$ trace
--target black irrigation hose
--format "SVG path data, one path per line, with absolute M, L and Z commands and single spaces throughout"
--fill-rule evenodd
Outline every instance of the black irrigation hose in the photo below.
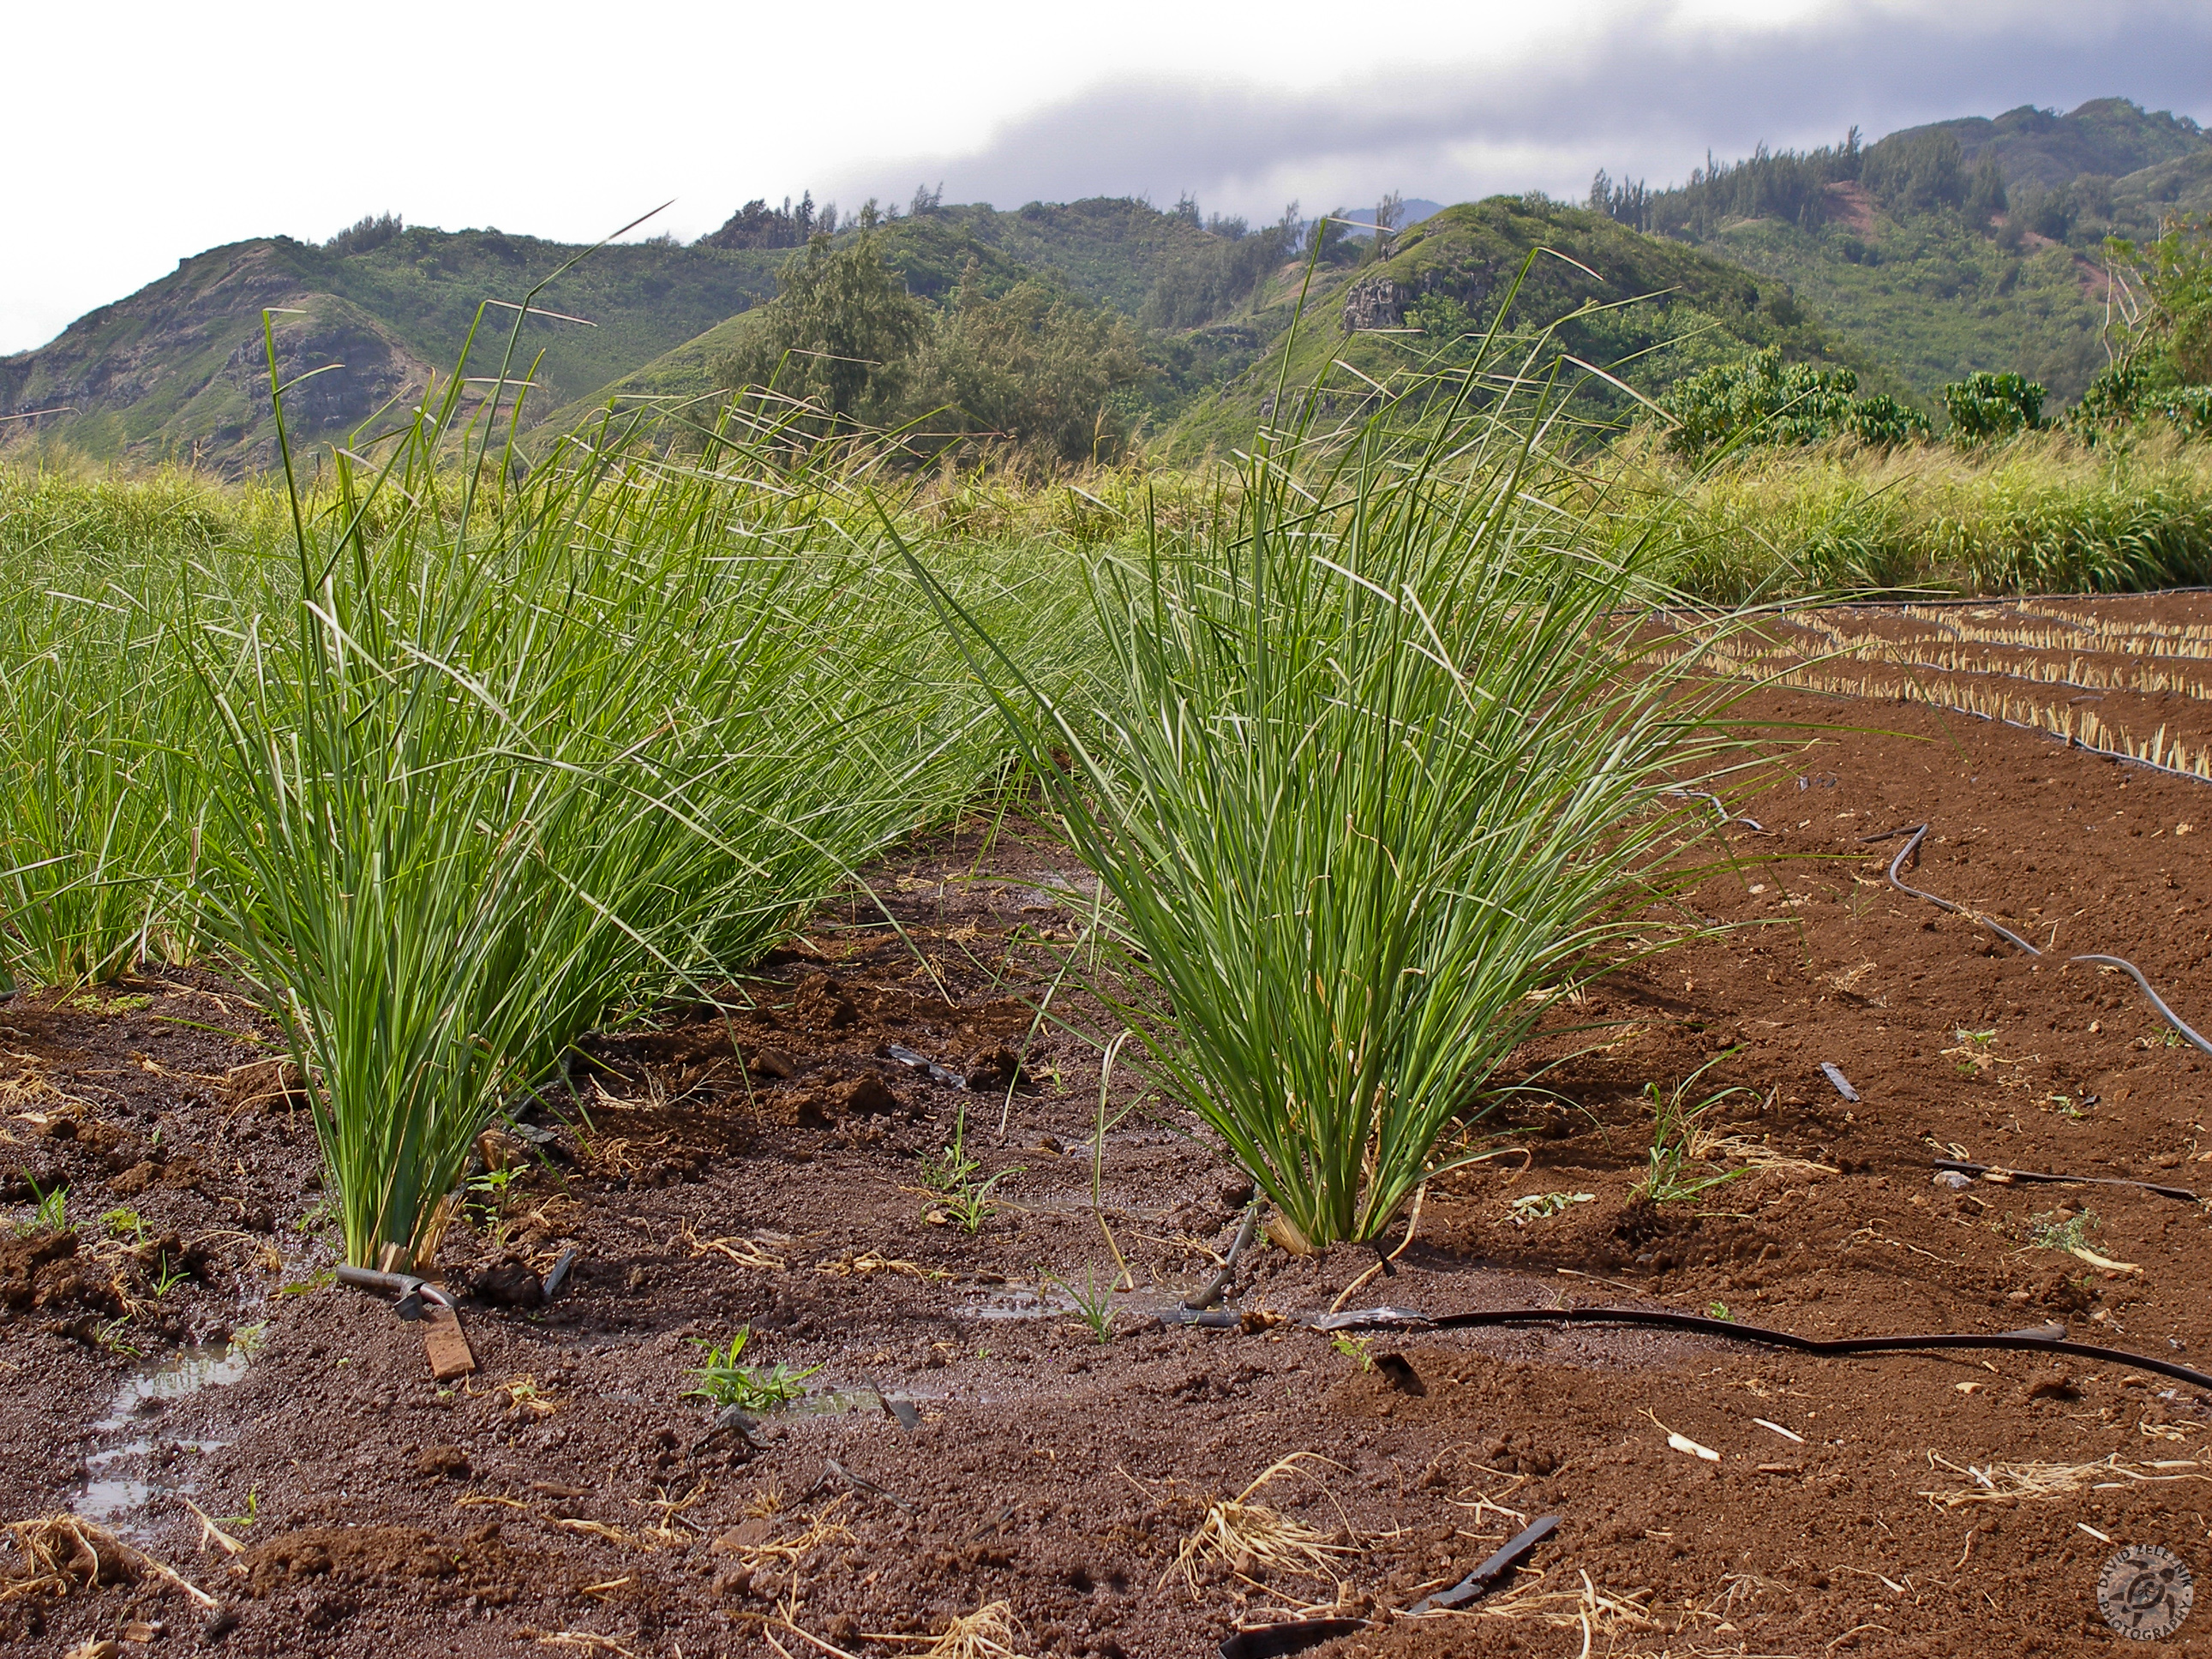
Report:
M 2114 966 L 2124 969 L 2133 978 L 2151 1002 L 2179 1033 L 2204 1053 L 2212 1054 L 2212 1043 L 2179 1018 L 2171 1009 L 2136 966 L 2124 959 L 2109 955 L 2093 953 L 2072 957 L 2069 961 Z
M 2129 1178 L 2083 1176 L 2054 1172 L 2029 1171 L 2002 1166 L 1992 1166 L 1966 1160 L 1939 1158 L 1933 1161 L 1932 1167 L 1938 1171 L 1956 1173 L 1972 1178 L 1991 1177 L 2001 1183 L 2014 1182 L 2065 1185 L 2098 1184 L 2141 1189 L 2158 1195 L 2193 1204 L 2199 1201 L 2199 1195 L 2194 1190 Z
M 1914 859 L 1931 825 L 1926 823 L 1858 838 L 1862 844 L 1882 842 L 1901 835 L 1909 837 L 1888 866 L 1887 880 L 1899 891 L 1963 917 L 1993 932 L 2030 957 L 2040 957 L 2045 953 L 2027 940 L 1979 913 L 1903 882 L 1899 872 L 1908 860 Z M 2071 957 L 2067 961 L 2121 968 L 2129 974 L 2172 1028 L 2201 1051 L 2212 1055 L 2212 1042 L 2191 1028 L 2172 1010 L 2137 967 L 2125 959 L 2103 953 L 2086 953 Z
M 1985 917 L 1959 904 L 1903 883 L 1898 872 L 1909 859 L 1916 862 L 1918 849 L 1931 826 L 1926 823 L 1858 839 L 1863 843 L 1878 842 L 1905 834 L 1909 838 L 1888 866 L 1888 880 L 1896 890 L 1987 927 L 2031 957 L 2043 953 L 2025 939 Z
M 1313 1321 L 1314 1328 L 1324 1331 L 1370 1328 L 1450 1329 L 1547 1323 L 1622 1324 L 1689 1332 L 1727 1340 L 1784 1348 L 1823 1358 L 1940 1349 L 1996 1350 L 2069 1355 L 2150 1371 L 2196 1388 L 2212 1390 L 2212 1376 L 2165 1360 L 2068 1340 L 2044 1330 L 2021 1330 L 2000 1334 L 1950 1333 L 1825 1340 L 1711 1317 L 1662 1310 L 1610 1307 L 1485 1310 L 1431 1316 L 1389 1307 L 1358 1310 Z
M 1212 1308 L 1222 1300 L 1229 1285 L 1232 1282 L 1238 1257 L 1249 1244 L 1255 1231 L 1261 1200 L 1255 1196 L 1248 1206 L 1242 1225 L 1224 1260 L 1224 1264 L 1218 1276 L 1203 1292 L 1182 1304 L 1182 1309 L 1192 1311 L 1200 1311 Z

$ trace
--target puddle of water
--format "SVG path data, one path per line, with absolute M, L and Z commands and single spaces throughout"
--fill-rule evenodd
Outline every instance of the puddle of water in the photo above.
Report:
M 872 1390 L 837 1390 L 832 1389 L 808 1395 L 779 1407 L 775 1415 L 820 1416 L 839 1415 L 850 1412 L 863 1412 L 879 1414 L 884 1410 L 880 1397 Z
M 1012 1286 L 951 1310 L 952 1317 L 992 1321 L 1040 1319 L 1075 1310 L 1074 1300 L 1059 1292 L 1046 1292 L 1018 1286 Z
M 209 1387 L 234 1382 L 246 1376 L 249 1360 L 245 1352 L 227 1341 L 192 1346 L 179 1350 L 127 1380 L 116 1395 L 108 1416 L 91 1425 L 96 1432 L 112 1432 L 161 1411 L 170 1403 Z
M 226 1442 L 173 1436 L 163 1431 L 161 1419 L 171 1405 L 206 1388 L 236 1382 L 246 1375 L 250 1358 L 244 1349 L 224 1341 L 185 1347 L 126 1378 L 110 1406 L 108 1415 L 91 1425 L 94 1432 L 109 1437 L 137 1430 L 131 1437 L 86 1455 L 87 1478 L 69 1504 L 74 1513 L 125 1533 L 135 1530 L 134 1519 L 155 1496 L 184 1489 L 185 1482 L 169 1472 L 185 1455 L 220 1450 Z

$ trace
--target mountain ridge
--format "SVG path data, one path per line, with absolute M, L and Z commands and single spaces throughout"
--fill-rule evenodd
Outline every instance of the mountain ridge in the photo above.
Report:
M 1758 153 L 1658 192 L 1598 177 L 1590 207 L 1650 246 L 1607 240 L 1601 252 L 1624 271 L 1669 272 L 1722 309 L 1690 306 L 1716 346 L 1817 354 L 1933 409 L 1942 384 L 1972 371 L 2017 369 L 2045 382 L 2057 403 L 2077 395 L 2104 360 L 2106 234 L 2147 235 L 2173 213 L 2212 211 L 2212 139 L 2187 118 L 2107 97 L 2064 113 L 2024 106 L 1993 117 L 1960 117 L 1806 155 Z M 586 249 L 497 230 L 405 227 L 391 218 L 366 220 L 321 246 L 274 236 L 226 245 L 180 260 L 175 271 L 76 320 L 49 343 L 0 361 L 0 440 L 16 449 L 58 444 L 100 460 L 185 460 L 235 474 L 274 464 L 262 310 L 272 311 L 280 379 L 296 382 L 288 406 L 302 438 L 328 441 L 453 366 L 482 310 L 472 373 L 489 373 L 514 322 L 508 303 Z M 1154 371 L 1146 393 L 1162 425 L 1231 435 L 1214 416 L 1287 325 L 1285 247 L 1313 225 L 1291 212 L 1275 227 L 1202 216 L 1188 198 L 1166 211 L 1133 198 L 945 206 L 919 192 L 912 213 L 887 216 L 872 232 L 911 293 L 939 302 L 965 278 L 994 293 L 1030 274 L 1139 321 Z M 773 295 L 799 222 L 751 203 L 720 231 L 687 246 L 665 238 L 604 246 L 565 275 L 543 302 L 583 322 L 532 316 L 520 330 L 525 421 L 569 423 L 608 404 L 712 395 L 714 362 L 743 337 L 748 312 Z M 1526 220 L 1579 247 L 1600 232 L 1534 193 L 1440 208 L 1379 248 L 1369 226 L 1335 227 L 1322 284 L 1334 306 L 1377 258 L 1414 295 L 1469 302 L 1469 277 L 1423 263 L 1486 214 L 1506 225 L 1522 200 Z M 1701 351 L 1641 337 L 1643 372 L 1701 362 Z M 1717 265 L 1676 265 L 1665 248 L 1691 248 Z M 779 246 L 744 245 L 747 228 L 776 229 Z M 1675 303 L 1650 301 L 1628 332 Z M 1793 320 L 1760 309 L 1778 299 Z

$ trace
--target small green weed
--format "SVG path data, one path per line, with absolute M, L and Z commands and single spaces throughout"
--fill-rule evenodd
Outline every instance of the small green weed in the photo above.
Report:
M 104 1213 L 100 1218 L 101 1224 L 111 1234 L 118 1237 L 129 1237 L 135 1244 L 143 1245 L 148 1242 L 149 1230 L 143 1219 L 132 1208 L 118 1207 Z
M 1113 1339 L 1112 1279 L 1103 1288 L 1096 1284 L 1095 1268 L 1087 1262 L 1085 1288 L 1078 1290 L 1071 1281 L 1055 1278 L 1048 1281 L 1067 1295 L 1075 1303 L 1075 1310 L 1100 1344 L 1110 1343 Z
M 250 1359 L 256 1355 L 265 1346 L 269 1334 L 270 1322 L 265 1319 L 233 1328 L 229 1339 L 229 1352 Z
M 1692 1087 L 1706 1071 L 1739 1052 L 1733 1048 L 1714 1057 L 1664 1095 L 1656 1083 L 1647 1083 L 1644 1091 L 1654 1113 L 1654 1138 L 1645 1176 L 1631 1194 L 1658 1204 L 1693 1198 L 1744 1173 L 1742 1167 L 1713 1170 L 1702 1155 L 1709 1139 L 1701 1126 L 1705 1118 L 1724 1101 L 1737 1094 L 1756 1095 L 1757 1091 L 1742 1085 L 1723 1088 L 1690 1105 L 1687 1102 Z
M 35 1200 L 35 1207 L 30 1222 L 17 1224 L 18 1233 L 64 1232 L 70 1230 L 67 1214 L 68 1188 L 59 1184 L 51 1191 L 43 1190 L 27 1171 L 21 1171 L 22 1177 L 30 1187 Z
M 1331 1346 L 1335 1351 L 1357 1363 L 1363 1372 L 1371 1371 L 1375 1362 L 1368 1346 L 1373 1338 L 1359 1338 L 1340 1334 L 1332 1337 Z
M 1956 1068 L 1961 1075 L 1972 1076 L 1987 1070 L 1996 1062 L 1989 1048 L 1998 1033 L 1995 1028 L 1979 1032 L 1954 1027 L 1954 1035 L 1959 1045 L 1943 1053 L 1960 1056 Z
M 1510 1218 L 1516 1225 L 1559 1214 L 1572 1206 L 1595 1201 L 1595 1195 L 1589 1193 L 1548 1192 L 1524 1195 L 1513 1200 L 1509 1207 Z
M 750 1327 L 741 1327 L 726 1346 L 719 1348 L 703 1340 L 691 1339 L 702 1353 L 703 1364 L 685 1372 L 698 1380 L 697 1386 L 684 1391 L 684 1397 L 702 1397 L 718 1406 L 735 1405 L 749 1411 L 766 1411 L 804 1397 L 803 1380 L 821 1370 L 820 1365 L 797 1371 L 781 1364 L 764 1368 L 743 1366 L 738 1361 L 750 1339 Z
M 135 1358 L 143 1358 L 142 1351 L 134 1344 L 125 1340 L 125 1334 L 131 1324 L 131 1316 L 127 1313 L 100 1324 L 94 1330 L 94 1343 L 102 1349 L 122 1357 Z
M 70 1008 L 98 1017 L 117 1016 L 141 1011 L 149 1006 L 153 1000 L 151 996 L 142 994 L 122 995 L 104 999 L 90 994 L 70 999 L 65 1005 Z
M 240 1515 L 211 1517 L 218 1526 L 233 1530 L 249 1528 L 258 1522 L 258 1488 L 250 1488 L 244 1513 Z
M 1021 1165 L 1007 1169 L 978 1180 L 983 1164 L 967 1151 L 964 1139 L 965 1115 L 963 1108 L 957 1117 L 954 1139 L 937 1153 L 924 1155 L 917 1169 L 924 1186 L 935 1195 L 924 1214 L 955 1223 L 969 1235 L 978 1233 L 997 1207 L 994 1191 L 1006 1178 L 1025 1172 Z
M 1708 1318 L 1733 1322 L 1735 1316 L 1723 1301 L 1715 1300 L 1709 1304 L 1706 1313 Z
M 2033 1248 L 2063 1252 L 2088 1248 L 2087 1235 L 2101 1224 L 2094 1212 L 2086 1209 L 2075 1213 L 2052 1212 L 2032 1216 L 2026 1225 L 2027 1240 Z

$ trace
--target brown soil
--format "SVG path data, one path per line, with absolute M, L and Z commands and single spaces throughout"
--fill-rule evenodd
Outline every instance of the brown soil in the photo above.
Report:
M 2157 1543 L 2212 1568 L 2212 1401 L 2124 1366 L 1991 1352 L 1826 1360 L 1699 1337 L 1595 1327 L 1332 1340 L 1302 1327 L 1376 1259 L 1255 1250 L 1232 1298 L 1250 1329 L 1197 1330 L 1159 1317 L 1212 1274 L 1244 1194 L 1188 1118 L 1153 1097 L 1105 1139 L 1099 1199 L 1139 1288 L 1115 1295 L 1115 1340 L 1097 1342 L 1055 1285 L 1114 1271 L 1091 1198 L 1096 1050 L 1033 1012 L 1079 929 L 1083 874 L 1045 838 L 972 824 L 874 872 L 904 939 L 860 897 L 764 970 L 752 1012 L 688 1012 L 597 1042 L 574 1078 L 591 1127 L 562 1127 L 504 1206 L 453 1230 L 441 1268 L 459 1289 L 478 1372 L 449 1387 L 431 1380 L 420 1328 L 327 1282 L 311 1130 L 257 1048 L 246 1008 L 216 979 L 176 971 L 88 1000 L 23 995 L 0 1009 L 9 1094 L 0 1152 L 11 1220 L 65 1183 L 76 1249 L 26 1236 L 0 1248 L 0 1514 L 88 1513 L 213 1596 L 212 1613 L 156 1576 L 0 1601 L 0 1647 L 33 1656 L 161 1624 L 152 1652 L 699 1655 L 917 1652 L 954 1617 L 1004 1600 L 1030 1653 L 1199 1656 L 1236 1626 L 1323 1604 L 1378 1614 L 1455 1580 L 1534 1516 L 1564 1517 L 1516 1587 L 1464 1615 L 1379 1627 L 1325 1652 L 1644 1653 L 2071 1653 L 2115 1640 L 2097 1615 L 2096 1575 L 2118 1545 Z M 1734 861 L 1690 896 L 1694 915 L 1744 924 L 1616 974 L 1521 1058 L 1543 1083 L 1471 1127 L 1473 1145 L 1522 1149 L 1437 1182 L 1396 1270 L 1354 1299 L 1431 1310 L 1620 1302 L 1730 1316 L 1817 1336 L 2067 1325 L 2076 1337 L 2203 1366 L 2212 1355 L 2205 1206 L 2127 1188 L 1931 1181 L 1934 1157 L 2212 1189 L 2204 1054 L 2176 1042 L 2124 976 L 2063 963 L 2069 951 L 2128 956 L 2199 1027 L 2212 1024 L 2212 798 L 2203 786 L 1941 709 L 1781 689 L 1747 705 L 1788 746 L 1729 836 Z M 809 1404 L 717 1431 L 685 1371 L 744 1324 L 748 1360 L 814 1367 Z M 1646 1085 L 1718 1102 L 1701 1167 L 1739 1173 L 1692 1199 L 1635 1201 L 1650 1140 Z M 1177 1562 L 1211 1507 L 1301 1453 L 1248 1500 L 1306 1527 L 1325 1570 L 1281 1565 L 1261 1542 Z M 921 1178 L 961 1108 L 1001 1203 L 971 1237 Z M 1881 830 L 1930 823 L 1914 882 L 2057 946 L 2037 960 L 1888 886 Z M 214 1366 L 237 1331 L 246 1348 L 195 1390 L 147 1378 L 149 1364 Z M 531 1306 L 540 1274 L 572 1247 L 579 1265 L 557 1300 Z M 2007 1497 L 2026 1464 L 2057 1466 L 2048 1496 Z M 963 1091 L 887 1054 L 894 1044 L 978 1085 Z M 243 1547 L 227 1556 L 184 1504 L 189 1497 Z M 2212 1652 L 2202 1609 L 2166 1647 Z M 1062 986 L 1052 1008 L 1080 1025 L 1094 1011 Z M 98 1219 L 134 1209 L 150 1249 Z

